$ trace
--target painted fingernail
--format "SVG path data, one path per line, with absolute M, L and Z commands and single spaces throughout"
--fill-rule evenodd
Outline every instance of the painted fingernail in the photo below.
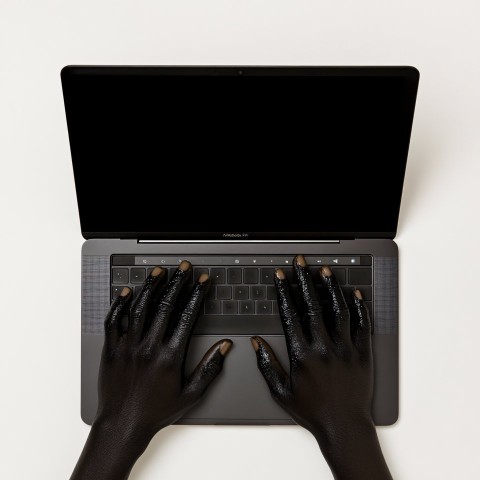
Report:
M 124 287 L 121 292 L 120 295 L 122 297 L 126 297 L 130 292 L 131 291 L 129 287 Z
M 276 277 L 281 280 L 287 279 L 286 278 L 284 271 L 281 269 L 276 269 L 275 272 Z
M 151 275 L 153 277 L 158 277 L 163 271 L 163 269 L 162 268 L 157 266 L 152 270 Z
M 307 266 L 306 261 L 303 255 L 297 255 L 295 260 L 298 265 L 302 267 L 306 267 Z
M 183 271 L 188 271 L 191 267 L 191 263 L 187 261 L 182 261 L 179 266 L 178 268 Z
M 202 273 L 198 279 L 198 283 L 201 284 L 205 283 L 209 279 L 209 275 L 206 273 Z
M 255 351 L 256 352 L 257 352 L 259 348 L 259 344 L 256 338 L 255 337 L 251 337 L 250 339 L 253 347 Z
M 332 276 L 332 272 L 330 268 L 327 266 L 323 266 L 322 265 L 321 272 L 324 277 L 328 277 Z
M 221 345 L 219 350 L 221 355 L 225 357 L 228 352 L 229 351 L 233 344 L 233 342 L 229 340 L 225 340 Z
M 361 294 L 360 290 L 356 289 L 354 291 L 354 296 L 359 299 L 362 300 L 363 298 L 362 294 Z

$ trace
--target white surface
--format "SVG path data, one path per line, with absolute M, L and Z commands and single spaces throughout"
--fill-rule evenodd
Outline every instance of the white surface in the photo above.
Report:
M 386 458 L 396 479 L 480 479 L 478 453 L 480 389 L 478 380 L 480 323 L 478 310 L 480 245 L 478 216 L 480 168 L 479 101 L 480 69 L 478 59 L 480 6 L 476 0 L 329 1 L 285 0 L 81 1 L 2 0 L 0 6 L 0 199 L 1 310 L 0 477 L 11 479 L 61 479 L 69 476 L 89 431 L 79 417 L 80 333 L 80 234 L 59 76 L 62 65 L 73 64 L 413 64 L 422 72 L 398 237 L 401 256 L 401 416 L 397 425 L 379 431 Z M 270 478 L 311 480 L 331 477 L 312 437 L 298 427 L 172 427 L 160 433 L 133 471 L 131 479 L 205 478 L 228 476 L 230 480 Z

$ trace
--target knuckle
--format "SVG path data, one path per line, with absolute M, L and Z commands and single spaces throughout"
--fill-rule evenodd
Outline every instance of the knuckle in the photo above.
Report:
M 174 307 L 174 303 L 169 299 L 162 299 L 160 302 L 159 307 L 159 311 L 165 313 L 165 314 L 169 314 L 173 311 Z
M 307 303 L 307 310 L 306 312 L 308 316 L 313 317 L 320 317 L 323 313 L 323 306 L 316 300 L 312 300 Z
M 295 320 L 299 320 L 299 316 L 297 311 L 295 307 L 289 304 L 282 303 L 280 306 L 280 310 L 283 316 L 288 319 Z
M 193 317 L 195 317 L 199 309 L 199 307 L 196 303 L 192 304 L 193 303 L 188 303 L 184 309 L 180 316 L 180 321 L 184 322 L 188 322 Z

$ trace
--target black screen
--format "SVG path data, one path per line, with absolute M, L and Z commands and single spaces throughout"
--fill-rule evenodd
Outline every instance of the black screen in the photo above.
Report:
M 68 67 L 61 71 L 82 230 L 86 237 L 245 239 L 395 236 L 418 79 L 417 71 L 411 68 L 247 68 Z

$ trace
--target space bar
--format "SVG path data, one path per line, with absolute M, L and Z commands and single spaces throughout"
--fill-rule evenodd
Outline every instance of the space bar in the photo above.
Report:
M 279 316 L 275 315 L 203 315 L 198 318 L 196 326 L 193 333 L 199 335 L 257 335 L 276 334 L 283 335 L 283 328 Z

